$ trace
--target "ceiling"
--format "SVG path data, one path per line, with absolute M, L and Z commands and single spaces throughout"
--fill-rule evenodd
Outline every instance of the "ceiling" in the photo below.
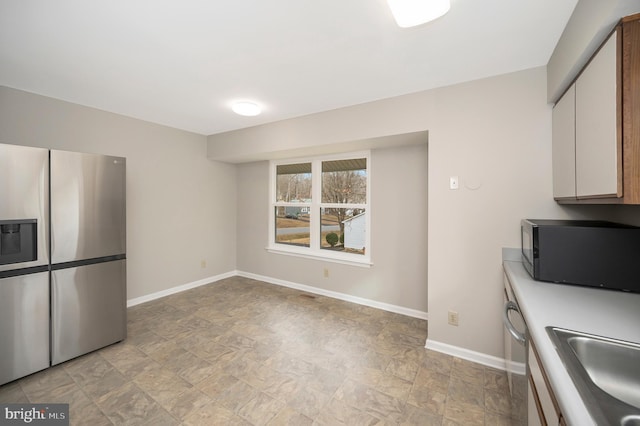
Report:
M 218 133 L 534 67 L 546 65 L 578 0 L 451 0 L 451 12 L 433 22 L 407 29 L 397 27 L 385 0 L 178 0 L 121 0 L 99 1 L 73 0 L 1 0 L 0 5 L 0 85 L 10 87 L 206 135 Z M 250 98 L 263 106 L 264 113 L 256 117 L 240 117 L 230 110 L 231 101 Z

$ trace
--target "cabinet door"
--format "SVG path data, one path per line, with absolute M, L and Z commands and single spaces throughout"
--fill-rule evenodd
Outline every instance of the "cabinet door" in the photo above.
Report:
M 553 171 L 553 194 L 555 199 L 576 198 L 576 159 L 575 128 L 576 124 L 575 117 L 575 85 L 572 85 L 560 100 L 556 104 L 553 110 L 552 123 L 552 149 Z
M 541 426 L 546 423 L 544 416 L 541 411 L 539 399 L 538 399 L 534 389 L 533 388 L 531 382 L 528 383 L 527 392 L 528 401 L 527 408 L 527 426 Z
M 529 420 L 531 425 L 532 418 L 539 418 L 541 423 L 547 425 L 558 425 L 561 417 L 556 400 L 549 385 L 545 379 L 542 365 L 539 361 L 536 350 L 532 341 L 530 341 L 528 355 L 529 379 L 529 401 L 535 403 L 536 407 L 529 407 Z
M 617 34 L 613 34 L 587 66 L 576 82 L 576 191 L 578 197 L 622 196 L 622 184 L 619 175 L 618 155 L 619 149 L 618 135 L 617 104 L 618 83 L 617 74 Z

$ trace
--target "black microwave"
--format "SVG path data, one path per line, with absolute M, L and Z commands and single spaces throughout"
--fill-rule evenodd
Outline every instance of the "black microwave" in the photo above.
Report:
M 522 219 L 521 224 L 522 254 L 523 265 L 535 280 L 557 283 L 581 285 L 640 293 L 640 227 L 602 221 L 570 220 L 548 220 Z

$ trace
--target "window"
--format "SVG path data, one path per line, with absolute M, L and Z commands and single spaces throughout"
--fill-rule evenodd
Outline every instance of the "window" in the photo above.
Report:
M 312 163 L 296 163 L 276 166 L 276 202 L 274 207 L 275 217 L 275 243 L 306 247 L 310 247 L 310 226 L 312 191 Z
M 349 263 L 369 264 L 370 260 L 369 242 L 370 212 L 368 208 L 370 188 L 370 168 L 368 151 L 339 156 L 271 162 L 271 184 L 270 209 L 271 219 L 269 249 L 277 252 L 309 257 L 316 257 Z

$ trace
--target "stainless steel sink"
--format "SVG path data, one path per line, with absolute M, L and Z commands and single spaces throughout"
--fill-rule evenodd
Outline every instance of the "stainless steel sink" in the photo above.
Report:
M 555 345 L 560 356 L 583 399 L 588 410 L 598 425 L 640 426 L 640 345 L 633 343 L 547 326 L 547 331 Z

